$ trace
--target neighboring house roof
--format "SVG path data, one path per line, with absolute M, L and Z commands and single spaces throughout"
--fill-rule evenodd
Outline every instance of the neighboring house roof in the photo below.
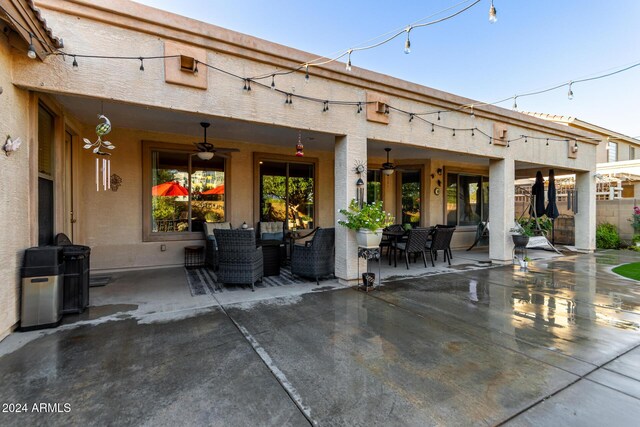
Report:
M 0 20 L 6 23 L 8 28 L 27 44 L 33 41 L 37 55 L 41 58 L 58 49 L 63 47 L 63 41 L 54 35 L 52 30 L 47 24 L 41 12 L 32 0 L 0 0 Z M 17 42 L 18 47 L 22 42 Z
M 640 146 L 640 140 L 628 136 L 593 124 L 579 119 L 575 117 L 533 112 L 522 112 L 525 114 L 535 117 L 561 124 L 585 130 L 595 134 L 609 138 L 613 140 L 619 140 Z

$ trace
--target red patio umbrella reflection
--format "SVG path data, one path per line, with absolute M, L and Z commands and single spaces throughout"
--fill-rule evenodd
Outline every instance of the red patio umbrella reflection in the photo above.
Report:
M 221 195 L 225 193 L 225 190 L 224 185 L 218 185 L 220 186 L 201 192 L 202 195 Z
M 152 196 L 184 196 L 188 195 L 188 190 L 177 182 L 172 181 L 170 182 L 166 182 L 152 187 Z

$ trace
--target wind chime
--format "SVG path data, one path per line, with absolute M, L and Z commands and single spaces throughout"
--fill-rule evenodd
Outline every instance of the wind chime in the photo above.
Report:
M 304 156 L 304 152 L 303 151 L 304 147 L 301 141 L 301 131 L 299 131 L 298 137 L 298 141 L 296 147 L 296 154 L 294 154 L 298 157 L 302 157 Z
M 96 191 L 100 191 L 100 187 L 101 183 L 104 191 L 111 189 L 110 159 L 106 157 L 112 154 L 108 152 L 102 151 L 102 149 L 112 150 L 116 147 L 111 142 L 102 140 L 102 137 L 110 132 L 112 128 L 109 119 L 105 116 L 101 114 L 98 115 L 98 119 L 103 119 L 104 123 L 99 123 L 96 127 L 97 140 L 92 142 L 86 138 L 82 138 L 85 144 L 82 148 L 87 149 L 92 149 L 93 153 L 101 157 L 96 157 L 96 169 L 95 173 L 96 185 Z

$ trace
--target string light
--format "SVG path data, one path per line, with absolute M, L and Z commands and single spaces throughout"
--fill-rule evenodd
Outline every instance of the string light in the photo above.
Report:
M 497 22 L 497 11 L 493 3 L 493 0 L 492 0 L 489 12 L 489 20 L 492 24 Z
M 549 140 L 547 137 L 546 142 L 546 146 L 549 146 Z
M 309 73 L 309 64 L 305 64 L 305 83 L 309 83 L 309 78 L 310 80 Z
M 474 109 L 474 105 L 472 104 L 470 107 L 470 116 L 472 120 L 475 119 Z
M 569 82 L 568 93 L 568 99 L 571 100 L 575 97 L 574 96 L 572 89 L 572 86 L 573 82 L 571 81 Z
M 348 53 L 348 60 L 346 66 L 346 71 L 350 72 L 352 70 L 351 61 L 351 54 L 352 50 L 349 50 Z
M 36 59 L 37 55 L 33 44 L 33 35 L 34 34 L 30 33 L 29 34 L 30 41 L 27 53 L 27 56 L 31 59 Z
M 198 67 L 199 60 L 195 60 L 195 63 L 193 72 L 195 76 L 197 76 L 199 72 Z
M 91 55 L 80 55 L 57 51 L 53 55 L 70 56 L 73 58 L 73 68 L 78 69 L 77 57 L 108 59 L 140 60 L 140 70 L 144 72 L 144 59 L 163 59 L 177 57 L 178 55 L 142 57 Z M 293 95 L 311 102 L 323 102 L 323 111 L 329 111 L 329 103 L 333 102 L 339 105 L 357 105 L 359 114 L 362 110 L 362 103 L 369 104 L 370 102 L 337 101 L 323 100 L 316 98 L 292 94 L 277 90 L 277 91 L 286 95 L 285 104 L 292 104 Z M 459 110 L 463 108 L 470 108 L 471 112 L 471 118 L 475 117 L 474 104 L 470 105 L 464 105 L 455 110 L 440 110 L 428 113 L 421 113 L 405 112 L 409 116 L 409 122 L 417 118 L 431 124 L 433 134 L 436 124 L 426 121 L 419 114 L 437 114 L 437 119 L 441 121 L 440 112 L 450 112 Z M 206 63 L 201 63 L 207 67 L 236 78 L 243 79 L 244 83 L 244 89 L 251 92 L 251 82 L 252 78 L 244 78 L 230 72 Z M 583 81 L 592 80 L 605 77 L 625 71 L 640 65 L 639 63 L 633 65 L 617 71 L 603 75 L 577 81 Z M 469 131 L 473 137 L 476 130 L 485 136 L 489 138 L 489 143 L 493 145 L 493 138 L 488 135 L 477 128 L 458 129 L 458 130 Z M 311 64 L 308 63 L 304 65 L 305 71 L 305 81 L 308 81 L 309 77 L 308 69 Z M 271 73 L 272 83 L 271 88 L 275 90 L 275 76 L 281 73 Z M 452 135 L 455 136 L 457 130 L 446 126 L 436 125 L 438 126 L 452 131 Z M 518 96 L 527 96 L 534 93 L 522 95 L 513 95 L 514 107 L 517 108 L 516 100 Z M 199 61 L 195 60 L 194 74 L 197 74 Z M 389 114 L 391 108 L 387 103 L 384 113 Z M 408 37 L 410 31 L 415 25 L 404 30 Z M 576 81 L 569 81 L 569 89 L 570 89 Z M 262 84 L 258 82 L 254 82 L 265 88 L 270 86 Z M 524 139 L 527 143 L 527 136 L 523 135 L 520 139 Z M 547 146 L 549 140 L 556 140 L 553 138 L 547 138 Z M 510 147 L 510 140 L 507 140 L 507 147 Z M 563 141 L 569 141 L 564 138 Z M 350 50 L 349 54 L 354 51 Z M 393 109 L 403 111 L 396 108 Z M 577 147 L 577 139 L 575 144 Z
M 518 108 L 517 101 L 517 97 L 519 96 L 515 95 L 513 97 L 514 102 L 512 108 L 513 110 L 517 110 Z
M 276 86 L 275 85 L 275 75 L 272 75 L 271 89 L 274 90 L 275 90 Z
M 410 33 L 410 32 L 412 28 L 410 25 L 406 30 L 407 37 L 405 42 L 404 53 L 406 54 L 410 54 L 411 52 Z

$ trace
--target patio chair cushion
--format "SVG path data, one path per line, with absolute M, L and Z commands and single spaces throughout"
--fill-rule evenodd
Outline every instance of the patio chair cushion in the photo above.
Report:
M 206 222 L 203 225 L 206 236 L 213 236 L 214 234 L 214 229 L 230 229 L 232 228 L 230 222 L 222 222 L 218 223 Z
M 277 232 L 271 233 L 266 232 L 262 233 L 261 238 L 263 240 L 278 240 L 282 241 L 284 238 L 284 233 L 282 232 Z
M 284 240 L 284 222 L 280 221 L 275 221 L 273 222 L 259 222 L 259 233 L 260 239 L 265 240 Z

